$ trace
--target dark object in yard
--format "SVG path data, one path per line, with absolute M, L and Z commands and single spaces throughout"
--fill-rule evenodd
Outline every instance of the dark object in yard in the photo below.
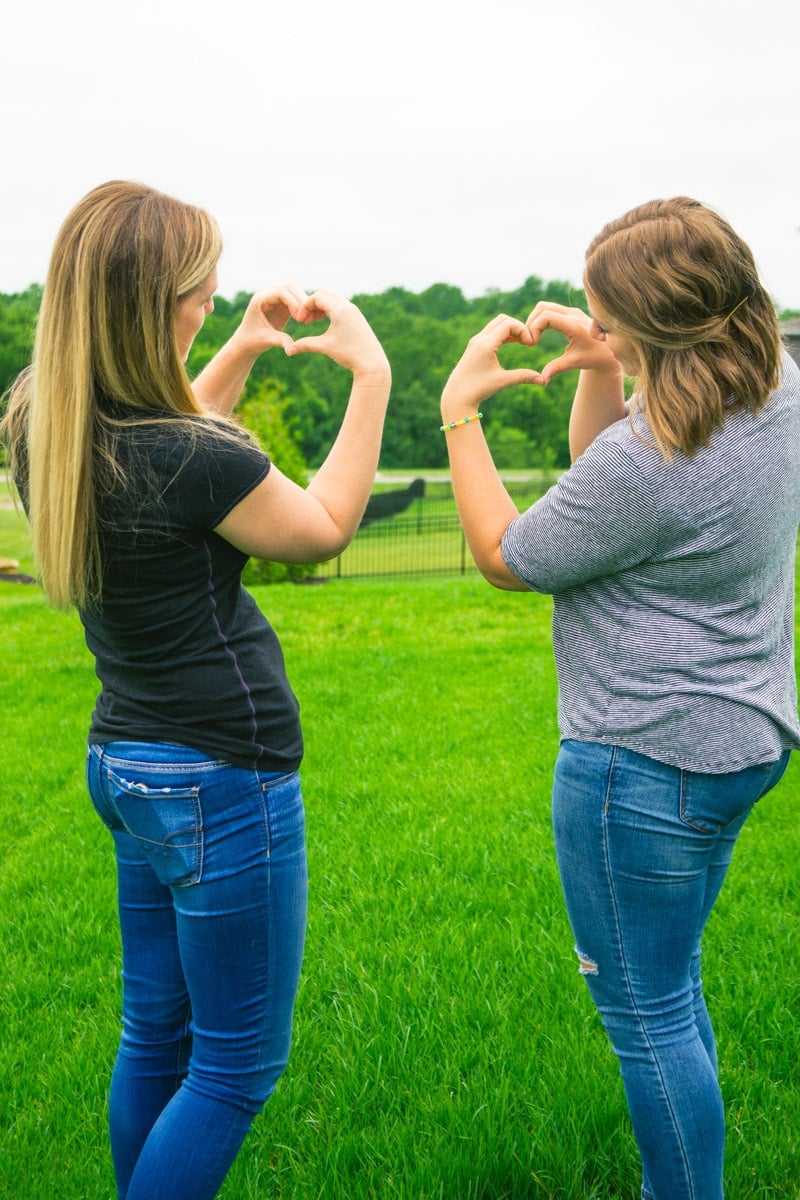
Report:
M 405 511 L 415 499 L 423 497 L 425 492 L 425 480 L 421 478 L 416 478 L 406 488 L 373 494 L 368 501 L 364 515 L 358 528 L 363 528 L 374 521 L 386 519 Z
M 36 580 L 32 577 L 19 571 L 19 564 L 16 560 L 8 558 L 0 558 L 0 582 L 11 582 L 25 584 L 35 584 Z

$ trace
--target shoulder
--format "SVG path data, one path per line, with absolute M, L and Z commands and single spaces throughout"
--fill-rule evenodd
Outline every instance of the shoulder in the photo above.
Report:
M 588 494 L 598 493 L 607 495 L 652 498 L 664 476 L 667 463 L 654 443 L 645 417 L 642 412 L 634 408 L 629 415 L 603 430 L 572 465 L 561 481 L 568 486 L 577 486 Z
M 109 479 L 110 489 L 118 495 L 158 500 L 161 505 L 199 524 L 217 523 L 220 514 L 254 488 L 269 472 L 270 460 L 242 428 L 231 422 L 203 416 L 184 416 L 154 411 L 129 409 L 124 413 L 115 411 L 105 430 L 110 440 L 108 459 L 117 465 Z
M 655 491 L 639 463 L 641 454 L 629 432 L 615 426 L 598 437 L 542 498 L 510 524 L 503 538 L 503 556 L 509 568 L 533 590 L 555 593 L 634 567 L 651 556 L 659 537 L 660 513 Z
M 796 400 L 800 395 L 800 366 L 787 350 L 783 350 L 781 358 L 781 363 L 779 389 L 786 388 L 794 392 Z
M 790 419 L 800 423 L 800 365 L 785 351 L 782 358 L 778 387 L 768 402 L 767 408 L 773 407 L 777 412 L 786 412 L 790 414 Z
M 264 461 L 266 455 L 255 443 L 245 429 L 231 421 L 223 421 L 215 417 L 173 414 L 155 410 L 116 409 L 109 427 L 120 449 L 129 453 L 146 455 L 151 467 L 164 465 L 175 467 L 191 458 L 200 461 L 218 461 L 220 456 L 230 461 Z

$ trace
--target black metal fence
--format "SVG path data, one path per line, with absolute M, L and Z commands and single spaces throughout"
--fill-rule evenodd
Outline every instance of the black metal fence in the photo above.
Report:
M 378 489 L 372 497 L 360 529 L 350 546 L 337 558 L 317 568 L 314 576 L 321 579 L 456 573 L 461 574 L 476 570 L 461 528 L 449 480 L 424 481 L 417 479 L 404 488 Z M 555 479 L 555 474 L 541 473 L 537 477 L 505 482 L 519 509 L 524 510 L 545 492 Z

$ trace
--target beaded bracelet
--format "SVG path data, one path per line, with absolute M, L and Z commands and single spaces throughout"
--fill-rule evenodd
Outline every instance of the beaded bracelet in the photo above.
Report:
M 475 414 L 456 421 L 445 424 L 440 427 L 440 431 L 444 432 L 467 424 L 477 420 L 482 420 L 483 416 L 481 412 Z

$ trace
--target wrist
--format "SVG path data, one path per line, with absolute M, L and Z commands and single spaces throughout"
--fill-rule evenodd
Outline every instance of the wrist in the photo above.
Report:
M 483 413 L 479 411 L 477 413 L 446 422 L 440 426 L 440 432 L 446 433 L 466 426 L 470 424 L 480 422 L 483 418 Z
M 353 383 L 361 387 L 390 388 L 392 379 L 391 370 L 388 360 L 385 356 L 368 364 L 363 364 L 353 368 Z
M 622 365 L 615 359 L 609 363 L 595 364 L 589 367 L 582 368 L 582 372 L 588 373 L 591 376 L 614 382 L 618 381 L 621 385 L 624 381 L 624 371 Z
M 440 407 L 441 417 L 444 424 L 460 421 L 475 417 L 479 408 L 479 402 L 477 398 L 470 397 L 457 388 L 453 387 L 448 382 L 443 390 Z
M 239 328 L 232 335 L 228 341 L 223 347 L 221 353 L 225 353 L 232 360 L 240 364 L 248 370 L 252 367 L 267 347 L 257 344 Z

